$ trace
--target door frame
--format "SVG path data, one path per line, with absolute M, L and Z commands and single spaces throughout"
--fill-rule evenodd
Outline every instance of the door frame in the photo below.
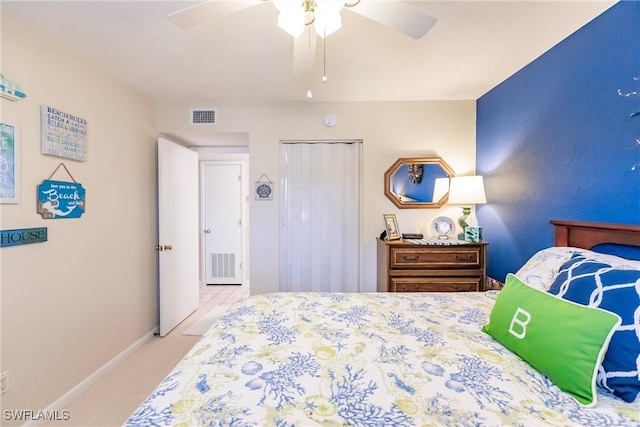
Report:
M 242 206 L 241 219 L 242 223 L 241 240 L 242 247 L 240 264 L 241 266 L 241 285 L 249 284 L 249 184 L 248 180 L 249 168 L 249 155 L 245 153 L 229 153 L 227 154 L 217 154 L 199 162 L 200 198 L 199 214 L 200 216 L 200 232 L 199 236 L 200 242 L 200 287 L 206 286 L 206 264 L 205 235 L 204 231 L 205 227 L 205 205 L 204 200 L 205 196 L 204 181 L 204 167 L 211 164 L 222 165 L 239 165 L 241 170 L 241 188 Z

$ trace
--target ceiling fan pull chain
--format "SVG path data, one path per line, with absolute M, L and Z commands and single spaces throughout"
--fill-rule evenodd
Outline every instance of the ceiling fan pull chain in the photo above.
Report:
M 325 83 L 326 83 L 327 79 L 326 72 L 326 39 L 327 41 L 326 34 L 326 29 L 325 32 L 325 36 L 323 39 L 323 73 L 322 82 Z

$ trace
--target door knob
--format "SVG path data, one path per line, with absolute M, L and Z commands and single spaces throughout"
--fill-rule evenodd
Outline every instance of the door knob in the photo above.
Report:
M 208 228 L 204 230 L 205 234 L 211 234 L 212 230 Z

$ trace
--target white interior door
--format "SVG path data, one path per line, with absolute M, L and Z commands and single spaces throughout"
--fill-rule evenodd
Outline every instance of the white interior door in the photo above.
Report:
M 205 283 L 213 285 L 218 284 L 242 284 L 241 268 L 242 254 L 242 174 L 241 165 L 237 163 L 220 164 L 204 164 L 203 169 L 204 207 L 205 271 Z
M 188 316 L 199 307 L 199 205 L 198 154 L 193 151 L 160 137 L 158 141 L 158 235 L 159 283 L 160 336 L 165 336 Z

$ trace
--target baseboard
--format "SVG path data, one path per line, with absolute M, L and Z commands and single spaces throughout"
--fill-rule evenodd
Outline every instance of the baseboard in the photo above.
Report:
M 152 339 L 159 331 L 159 327 L 155 327 L 154 329 L 146 334 L 112 359 L 94 372 L 55 401 L 46 408 L 44 412 L 49 411 L 61 410 L 65 408 L 100 379 L 134 353 Z M 41 421 L 30 421 L 23 426 L 37 426 L 42 425 Z

